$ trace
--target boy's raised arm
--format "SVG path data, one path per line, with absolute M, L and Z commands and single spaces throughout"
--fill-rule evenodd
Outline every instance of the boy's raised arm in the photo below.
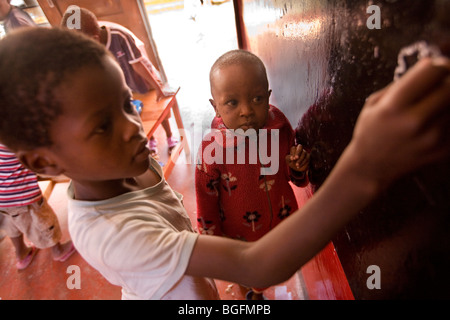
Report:
M 290 216 L 260 240 L 251 243 L 217 237 L 199 236 L 187 269 L 187 274 L 216 278 L 240 283 L 251 286 L 264 287 L 279 283 L 287 279 L 318 252 L 362 209 L 367 205 L 385 188 L 397 178 L 422 166 L 446 159 L 450 156 L 450 63 L 448 59 L 421 60 L 401 79 L 368 98 L 355 127 L 352 139 L 329 176 L 319 190 L 307 204 L 296 213 Z

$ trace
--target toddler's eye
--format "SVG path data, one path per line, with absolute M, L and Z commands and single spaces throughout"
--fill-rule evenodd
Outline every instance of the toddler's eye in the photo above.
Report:
M 263 100 L 262 96 L 256 96 L 258 97 L 254 97 L 253 100 L 254 103 L 259 103 L 263 101 Z
M 236 100 L 231 100 L 226 103 L 228 106 L 235 107 L 238 105 L 238 101 Z

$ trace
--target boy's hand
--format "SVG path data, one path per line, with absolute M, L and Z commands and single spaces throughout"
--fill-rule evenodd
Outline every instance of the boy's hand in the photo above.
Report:
M 422 59 L 401 78 L 384 89 L 374 94 L 368 98 L 356 124 L 351 145 L 355 151 L 353 158 L 359 158 L 364 165 L 360 174 L 366 174 L 373 181 L 383 180 L 385 184 L 406 173 L 437 161 L 443 161 L 450 156 L 450 60 L 443 58 L 439 59 Z
M 290 150 L 290 154 L 286 156 L 286 161 L 289 167 L 293 170 L 303 172 L 307 170 L 309 165 L 310 155 L 307 151 L 303 149 L 302 145 L 298 144 L 300 145 L 294 146 L 292 146 Z

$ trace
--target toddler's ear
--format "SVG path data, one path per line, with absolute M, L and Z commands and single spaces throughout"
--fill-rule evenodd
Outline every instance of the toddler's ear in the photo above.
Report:
M 216 117 L 220 118 L 220 114 L 218 112 L 215 101 L 213 99 L 209 99 L 209 101 L 213 107 L 216 113 Z
M 45 175 L 56 176 L 62 174 L 64 170 L 55 163 L 43 152 L 38 149 L 37 150 L 27 151 L 19 151 L 15 154 L 24 165 L 26 167 L 32 171 L 39 174 Z

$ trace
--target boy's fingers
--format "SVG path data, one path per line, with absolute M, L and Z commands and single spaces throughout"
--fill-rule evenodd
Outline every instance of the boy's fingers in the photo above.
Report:
M 434 161 L 440 161 L 444 159 L 448 159 L 450 155 L 450 113 L 437 118 L 433 123 L 433 125 L 428 127 L 427 130 L 423 130 L 422 134 L 418 136 L 416 140 L 418 145 L 426 146 L 426 149 L 419 150 L 421 154 L 422 159 L 425 164 L 430 163 Z
M 419 100 L 431 91 L 443 81 L 450 73 L 450 60 L 443 57 L 433 59 L 426 58 L 419 61 L 401 78 L 390 86 L 386 93 L 381 99 L 389 99 L 388 105 L 407 106 Z
M 422 99 L 415 105 L 413 109 L 416 113 L 420 119 L 423 119 L 425 125 L 432 123 L 432 121 L 445 115 L 450 113 L 450 75 L 434 90 L 428 95 Z

